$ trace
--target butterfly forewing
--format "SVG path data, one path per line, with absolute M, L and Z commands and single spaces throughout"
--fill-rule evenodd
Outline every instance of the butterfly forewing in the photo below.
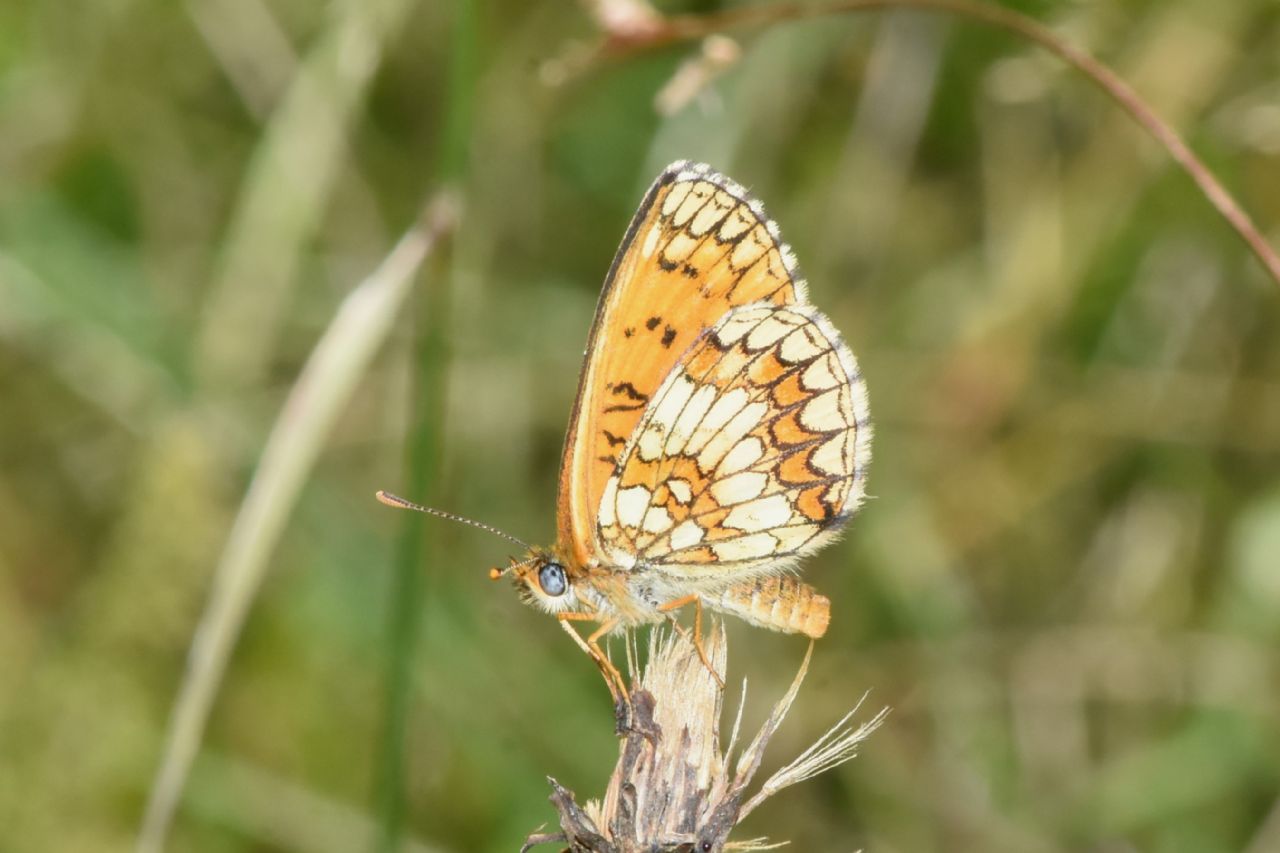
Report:
M 687 348 L 646 407 L 605 486 L 598 515 L 599 537 L 614 564 L 724 582 L 781 564 L 818 546 L 840 526 L 861 500 L 870 439 L 865 393 L 854 359 L 824 316 L 810 306 L 758 303 L 733 310 Z
M 803 284 L 796 278 L 789 250 L 777 240 L 776 228 L 742 188 L 704 167 L 678 163 L 668 168 L 653 185 L 630 226 L 607 279 L 588 342 L 587 355 L 565 445 L 558 497 L 559 541 L 583 566 L 601 563 L 597 516 L 605 488 L 642 416 L 653 403 L 654 396 L 681 357 L 733 308 L 753 303 L 781 306 L 804 301 Z

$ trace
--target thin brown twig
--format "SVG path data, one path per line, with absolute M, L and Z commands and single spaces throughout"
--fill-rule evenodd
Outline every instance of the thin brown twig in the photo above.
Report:
M 1262 235 L 1252 220 L 1178 133 L 1137 92 L 1106 64 L 1067 42 L 1037 20 L 1012 10 L 971 0 L 836 0 L 823 3 L 787 2 L 746 7 L 702 15 L 695 14 L 666 17 L 652 27 L 609 33 L 596 54 L 601 58 L 618 59 L 664 47 L 672 43 L 702 38 L 727 30 L 771 25 L 830 15 L 859 12 L 910 9 L 951 14 L 1010 32 L 1043 47 L 1093 82 L 1152 136 L 1193 180 L 1211 204 L 1243 240 L 1272 280 L 1280 287 L 1280 256 Z

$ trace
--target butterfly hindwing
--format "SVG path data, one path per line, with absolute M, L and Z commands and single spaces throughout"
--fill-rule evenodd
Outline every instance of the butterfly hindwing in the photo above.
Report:
M 617 566 L 727 583 L 815 549 L 835 533 L 861 501 L 870 437 L 865 390 L 854 359 L 826 318 L 812 306 L 757 303 L 731 311 L 687 348 L 647 405 L 604 488 L 598 517 L 599 539 Z

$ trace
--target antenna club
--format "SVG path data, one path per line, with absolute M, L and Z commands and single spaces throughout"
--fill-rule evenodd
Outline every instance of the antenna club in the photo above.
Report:
M 496 568 L 490 568 L 488 575 L 491 580 L 496 581 L 500 580 L 502 576 L 503 572 Z

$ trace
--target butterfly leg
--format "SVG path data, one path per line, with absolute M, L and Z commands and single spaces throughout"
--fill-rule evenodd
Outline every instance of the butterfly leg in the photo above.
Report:
M 701 595 L 694 593 L 663 604 L 658 608 L 660 612 L 671 613 L 692 603 L 695 607 L 694 628 L 692 642 L 701 661 L 723 691 L 725 685 L 723 679 L 712 665 L 706 654 L 702 641 L 702 625 L 703 607 Z M 677 630 L 683 631 L 673 618 L 672 623 Z
M 593 655 L 606 671 L 606 681 L 611 679 L 616 687 L 616 691 L 612 689 L 616 705 L 620 694 L 622 700 L 629 712 L 631 707 L 631 699 L 622 674 L 604 653 L 599 644 L 599 639 L 609 633 L 617 624 L 617 619 L 610 619 L 600 623 L 599 627 L 585 640 L 586 644 L 593 651 Z
M 596 614 L 566 611 L 556 614 L 560 625 L 583 651 L 590 656 L 600 669 L 615 705 L 630 708 L 630 697 L 621 674 L 604 653 L 599 644 L 599 638 L 608 633 L 616 624 L 616 620 L 607 620 L 585 640 L 568 624 L 572 621 L 597 621 Z
M 653 720 L 654 702 L 653 696 L 642 690 L 637 696 L 638 704 L 634 701 L 622 675 L 600 648 L 598 640 L 613 630 L 620 621 L 616 618 L 601 621 L 600 626 L 585 641 L 586 646 L 593 651 L 593 656 L 606 674 L 606 681 L 612 680 L 616 687 L 610 687 L 614 697 L 615 715 L 615 734 L 622 736 L 638 734 L 648 739 L 655 749 L 660 730 Z

